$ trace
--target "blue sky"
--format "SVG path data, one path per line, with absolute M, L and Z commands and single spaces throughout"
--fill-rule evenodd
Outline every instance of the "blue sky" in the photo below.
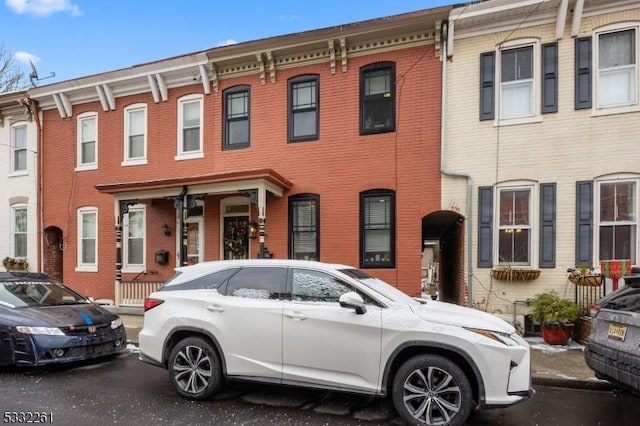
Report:
M 202 50 L 230 43 L 247 41 L 327 27 L 451 4 L 465 2 L 452 0 L 332 0 L 311 1 L 307 0 L 235 1 L 227 2 L 211 0 L 0 0 L 0 44 L 29 73 L 29 59 L 36 65 L 40 79 L 55 73 L 54 77 L 40 81 L 40 85 L 81 77 Z

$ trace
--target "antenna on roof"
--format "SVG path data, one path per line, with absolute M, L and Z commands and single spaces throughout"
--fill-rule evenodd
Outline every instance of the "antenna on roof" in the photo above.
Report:
M 35 66 L 31 60 L 30 59 L 29 63 L 31 67 L 31 72 L 29 75 L 32 87 L 36 87 L 38 82 L 45 79 L 51 78 L 55 76 L 55 72 L 51 72 L 49 76 L 41 78 L 39 78 L 36 67 Z

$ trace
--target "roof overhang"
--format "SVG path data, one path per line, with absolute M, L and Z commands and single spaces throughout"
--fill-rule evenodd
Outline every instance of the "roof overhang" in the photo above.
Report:
M 97 184 L 95 188 L 102 193 L 111 194 L 117 199 L 147 199 L 177 196 L 183 193 L 190 195 L 210 195 L 239 193 L 262 188 L 274 195 L 280 197 L 293 186 L 293 182 L 279 174 L 271 169 L 253 169 L 188 177 L 175 177 L 158 180 Z
M 20 120 L 31 119 L 31 115 L 30 102 L 26 91 L 18 91 L 14 92 L 11 92 L 0 94 L 0 127 L 4 126 L 6 117 L 11 117 L 15 120 L 16 119 Z

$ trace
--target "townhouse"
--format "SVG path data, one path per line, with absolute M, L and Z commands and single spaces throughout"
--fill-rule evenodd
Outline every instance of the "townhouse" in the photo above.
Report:
M 25 91 L 0 94 L 0 146 L 4 153 L 0 157 L 0 204 L 0 254 L 5 268 L 22 269 L 37 267 L 38 254 L 37 223 L 38 218 L 36 184 L 39 159 L 37 152 L 37 130 L 32 116 L 30 101 Z
M 640 126 L 640 72 L 638 65 L 640 34 L 640 2 L 621 0 L 492 0 L 453 8 L 446 25 L 446 52 L 443 112 L 442 169 L 442 209 L 455 205 L 465 216 L 466 271 L 471 305 L 513 318 L 527 312 L 526 300 L 535 294 L 551 289 L 587 305 L 616 285 L 608 268 L 638 263 L 638 197 L 640 170 L 637 143 Z M 604 284 L 587 289 L 567 281 L 567 269 L 583 267 L 605 275 Z
M 443 274 L 445 300 L 464 301 L 464 284 L 457 273 L 463 257 L 458 252 L 461 214 L 440 206 L 441 60 L 441 27 L 451 8 L 446 7 L 226 46 L 34 88 L 28 92 L 36 110 L 42 166 L 39 182 L 42 246 L 39 268 L 97 299 L 108 299 L 121 306 L 139 306 L 146 295 L 173 273 L 173 267 L 205 261 L 235 258 L 280 257 L 352 264 L 385 279 L 411 295 L 420 295 L 424 241 L 456 241 L 441 257 L 451 274 Z

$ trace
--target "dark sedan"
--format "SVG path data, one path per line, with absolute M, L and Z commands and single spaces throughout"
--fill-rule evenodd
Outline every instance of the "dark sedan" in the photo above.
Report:
M 49 279 L 45 274 L 33 273 L 0 272 L 0 365 L 33 366 L 40 366 L 49 364 L 87 360 L 117 353 L 126 349 L 126 333 L 120 318 L 59 282 Z

